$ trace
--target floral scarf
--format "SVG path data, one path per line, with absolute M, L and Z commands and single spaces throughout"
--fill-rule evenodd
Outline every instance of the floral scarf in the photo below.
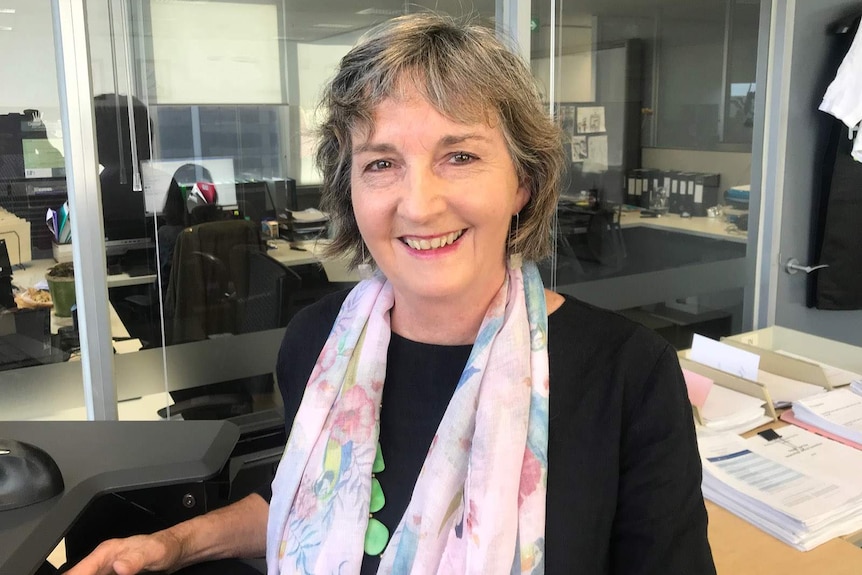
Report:
M 547 317 L 543 287 L 537 268 L 532 263 L 508 271 L 507 279 L 489 307 L 465 367 L 427 455 L 410 502 L 381 559 L 379 573 L 543 574 L 544 537 L 547 470 L 549 370 L 547 351 Z M 268 527 L 267 561 L 269 574 L 358 574 L 362 563 L 365 530 L 368 523 L 371 474 L 379 431 L 379 408 L 386 369 L 393 291 L 388 281 L 380 275 L 356 285 L 344 302 L 312 372 L 273 484 Z

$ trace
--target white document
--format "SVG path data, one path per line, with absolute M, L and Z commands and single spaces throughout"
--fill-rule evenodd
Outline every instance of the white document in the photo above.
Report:
M 698 431 L 698 443 L 704 470 L 703 488 L 704 496 L 798 549 L 809 550 L 835 537 L 855 532 L 862 527 L 862 486 L 846 471 L 835 472 L 842 463 L 853 468 L 862 464 L 861 454 L 855 450 L 799 429 L 782 427 L 780 437 L 771 441 L 756 437 L 746 440 L 727 433 L 716 434 L 705 431 Z
M 759 445 L 765 454 L 793 462 L 805 467 L 813 472 L 849 486 L 862 486 L 862 478 L 859 473 L 862 468 L 862 451 L 848 447 L 842 444 L 796 426 L 791 425 L 775 430 L 781 438 L 770 441 L 758 435 L 749 438 L 746 442 Z
M 713 385 L 701 410 L 701 414 L 705 426 L 716 431 L 726 431 L 734 433 L 743 433 L 771 421 L 770 417 L 766 416 L 763 406 L 763 400 L 717 385 Z
M 716 341 L 695 333 L 689 356 L 692 360 L 751 381 L 757 381 L 760 357 L 756 354 Z
M 862 396 L 848 389 L 838 389 L 794 402 L 793 405 L 794 415 L 803 422 L 810 424 L 845 438 L 856 443 L 862 443 Z

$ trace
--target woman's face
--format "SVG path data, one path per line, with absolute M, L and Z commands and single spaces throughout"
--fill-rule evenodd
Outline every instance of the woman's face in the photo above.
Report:
M 500 127 L 483 124 L 460 124 L 441 115 L 417 92 L 409 92 L 402 98 L 384 100 L 373 112 L 373 134 L 358 130 L 353 135 L 353 158 L 351 170 L 352 204 L 359 229 L 375 261 L 393 285 L 396 294 L 413 298 L 490 297 L 499 289 L 505 270 L 505 247 L 511 219 L 529 199 L 528 189 L 520 184 Z

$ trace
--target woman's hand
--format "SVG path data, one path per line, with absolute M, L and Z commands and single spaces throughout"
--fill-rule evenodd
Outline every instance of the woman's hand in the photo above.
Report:
M 266 531 L 269 505 L 259 494 L 252 494 L 236 503 L 197 517 L 151 535 L 143 535 L 105 541 L 67 573 L 67 575 L 133 575 L 140 572 L 165 571 L 171 572 L 195 563 L 217 559 L 264 556 L 266 546 Z
M 68 572 L 67 575 L 132 575 L 145 571 L 170 571 L 176 568 L 182 552 L 182 543 L 169 529 L 149 535 L 138 535 L 123 539 L 114 539 L 103 542 L 89 555 Z

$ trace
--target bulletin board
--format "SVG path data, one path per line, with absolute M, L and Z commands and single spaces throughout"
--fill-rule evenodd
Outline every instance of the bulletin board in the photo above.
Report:
M 563 133 L 564 148 L 572 164 L 578 164 L 580 171 L 588 173 L 600 173 L 608 170 L 609 162 L 609 147 L 606 112 L 605 106 L 594 103 L 558 103 L 557 108 L 558 116 Z

